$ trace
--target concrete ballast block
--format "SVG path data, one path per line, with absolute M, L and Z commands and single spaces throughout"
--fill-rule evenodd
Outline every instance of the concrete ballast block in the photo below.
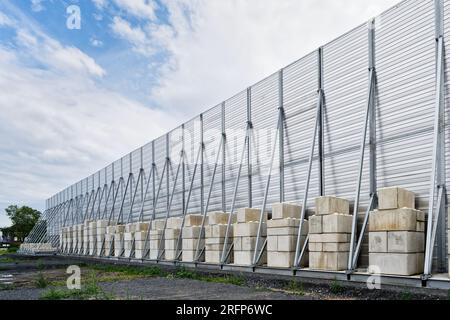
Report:
M 369 252 L 376 253 L 384 253 L 388 252 L 388 234 L 385 230 L 381 232 L 369 232 Z
M 339 198 L 332 196 L 325 196 L 323 197 L 319 197 L 315 198 L 316 215 L 326 215 L 336 213 L 349 214 L 349 201 L 345 199 Z
M 415 209 L 415 197 L 414 193 L 403 188 L 395 187 L 390 187 L 388 188 L 383 188 L 378 190 L 378 207 L 380 210 L 393 209 L 406 208 L 410 208 Z
M 393 210 L 382 210 L 374 211 L 370 212 L 369 223 L 369 231 L 416 231 L 417 227 L 417 210 L 411 209 L 397 209 Z
M 261 210 L 257 209 L 249 208 L 239 208 L 237 212 L 237 222 L 240 223 L 244 223 L 251 222 L 260 221 Z M 266 211 L 263 215 L 263 222 L 266 222 L 268 215 Z
M 324 215 L 323 218 L 323 223 L 322 225 L 323 233 L 351 233 L 352 227 L 352 223 L 353 219 L 352 215 L 346 214 L 333 214 L 329 215 Z
M 408 276 L 423 273 L 424 261 L 424 254 L 422 253 L 377 253 L 369 253 L 369 272 L 374 273 L 380 272 L 382 274 L 403 275 Z
M 422 232 L 413 232 L 402 231 L 398 232 L 388 232 L 388 252 L 393 253 L 420 253 L 424 252 L 424 248 L 425 234 Z
M 301 206 L 293 204 L 287 203 L 277 203 L 272 205 L 272 219 L 274 220 L 290 218 L 300 219 L 302 208 Z

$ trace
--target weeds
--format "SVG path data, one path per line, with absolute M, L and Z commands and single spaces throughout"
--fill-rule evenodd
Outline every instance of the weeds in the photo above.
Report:
M 400 295 L 400 300 L 412 300 L 413 296 L 412 295 L 409 291 L 404 291 L 406 292 L 401 292 Z
M 343 286 L 335 279 L 334 279 L 330 286 L 330 291 L 334 294 L 339 294 L 344 292 L 345 290 Z
M 35 284 L 36 288 L 44 288 L 48 287 L 49 283 L 49 282 L 44 276 L 41 272 L 38 275 L 37 279 L 35 280 Z
M 296 295 L 302 296 L 306 295 L 305 294 L 303 287 L 303 283 L 293 280 L 292 280 L 286 288 L 286 290 Z
M 98 284 L 93 273 L 86 284 L 86 285 L 79 290 L 75 290 L 61 289 L 52 288 L 41 295 L 40 300 L 66 300 L 70 299 L 79 300 L 110 300 L 115 298 L 112 295 L 105 292 Z

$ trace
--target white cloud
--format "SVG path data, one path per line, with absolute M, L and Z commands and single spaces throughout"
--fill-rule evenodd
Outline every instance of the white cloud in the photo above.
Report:
M 101 168 L 166 131 L 168 127 L 175 126 L 175 122 L 162 111 L 151 109 L 135 101 L 114 92 L 100 88 L 96 83 L 96 78 L 106 74 L 93 58 L 74 47 L 68 47 L 45 35 L 39 30 L 30 30 L 22 25 L 16 29 L 16 46 L 15 50 L 0 46 L 0 124 L 0 226 L 7 223 L 2 209 L 11 204 L 30 205 L 43 209 L 45 199 Z
M 4 26 L 5 27 L 13 27 L 15 24 L 15 22 L 7 16 L 4 13 L 0 12 L 0 27 Z
M 123 38 L 128 39 L 137 51 L 149 55 L 161 52 L 167 53 L 170 57 L 160 66 L 158 84 L 152 88 L 151 99 L 164 108 L 185 108 L 185 113 L 192 116 L 194 112 L 199 112 L 218 103 L 259 80 L 316 49 L 320 46 L 348 31 L 398 2 L 398 0 L 380 0 L 376 2 L 342 0 L 286 0 L 282 1 L 264 0 L 232 1 L 200 0 L 175 0 L 165 2 L 169 16 L 167 25 L 157 24 L 150 20 L 146 25 L 132 29 L 126 21 L 121 18 L 122 32 L 114 25 L 113 30 Z M 126 27 L 130 27 L 126 33 Z
M 102 9 L 107 6 L 107 0 L 92 0 L 95 5 L 98 9 Z
M 114 0 L 117 6 L 125 10 L 129 14 L 139 18 L 154 20 L 156 16 L 155 12 L 157 8 L 156 2 L 152 0 Z
M 95 38 L 91 38 L 90 41 L 91 45 L 95 47 L 101 47 L 103 46 L 103 42 L 100 40 Z
M 155 52 L 152 45 L 150 44 L 150 40 L 147 36 L 145 32 L 139 27 L 133 27 L 128 21 L 116 16 L 113 20 L 111 27 L 114 33 L 119 37 L 126 40 L 131 43 L 135 52 L 148 56 Z
M 31 7 L 32 11 L 37 12 L 43 11 L 45 9 L 42 3 L 44 1 L 42 0 L 31 0 Z

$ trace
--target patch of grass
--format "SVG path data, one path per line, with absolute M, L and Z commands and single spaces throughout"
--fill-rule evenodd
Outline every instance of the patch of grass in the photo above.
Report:
M 413 295 L 409 291 L 405 291 L 400 293 L 400 300 L 411 300 L 413 299 Z
M 35 280 L 35 284 L 36 288 L 44 288 L 48 287 L 49 283 L 49 282 L 44 276 L 41 272 L 38 275 L 37 279 Z
M 73 290 L 52 288 L 42 294 L 40 298 L 42 300 L 66 300 L 70 299 L 79 300 L 109 300 L 114 299 L 114 296 L 105 292 L 98 284 L 94 276 L 92 274 L 90 278 L 87 282 L 80 290 Z
M 14 284 L 8 284 L 0 283 L 0 291 L 3 291 L 14 290 L 15 288 Z
M 16 261 L 15 259 L 8 257 L 1 257 L 0 259 L 0 263 L 15 263 Z
M 200 280 L 201 276 L 197 273 L 193 271 L 187 270 L 186 268 L 182 267 L 180 268 L 178 268 L 174 275 L 175 278 L 191 279 L 196 280 Z
M 296 294 L 294 295 L 304 296 L 305 294 L 303 287 L 303 283 L 294 280 L 293 279 L 285 289 L 291 293 Z
M 41 271 L 45 269 L 45 264 L 40 260 L 39 259 L 36 265 L 37 269 Z
M 344 292 L 345 290 L 345 289 L 335 278 L 330 285 L 330 291 L 334 294 L 339 294 Z

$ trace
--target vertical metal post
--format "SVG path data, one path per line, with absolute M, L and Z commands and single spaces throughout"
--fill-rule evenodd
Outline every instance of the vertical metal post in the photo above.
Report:
M 279 96 L 279 122 L 277 130 L 278 130 L 278 134 L 279 142 L 278 140 L 279 150 L 279 167 L 280 199 L 280 203 L 283 203 L 285 200 L 285 187 L 284 189 L 285 181 L 285 177 L 284 154 L 284 128 L 285 122 L 284 103 L 283 70 L 282 68 L 278 73 L 279 79 L 278 78 L 279 86 L 278 84 Z
M 166 183 L 166 210 L 169 211 L 169 204 L 170 200 L 169 196 L 170 192 L 170 171 L 172 166 L 169 152 L 170 152 L 169 147 L 170 149 L 169 142 L 169 134 L 167 134 L 166 137 L 166 160 L 167 164 Z
M 324 119 L 323 100 L 320 105 L 318 127 L 319 125 L 318 132 L 318 173 L 319 193 L 320 197 L 325 195 L 325 189 L 324 166 L 324 153 L 323 149 L 324 143 Z M 318 92 L 323 92 L 323 47 L 318 48 Z
M 444 49 L 443 16 L 443 0 L 435 0 L 436 48 L 436 76 L 435 99 L 434 131 L 433 138 L 433 149 L 432 166 L 429 198 L 427 232 L 426 237 L 425 260 L 423 280 L 425 280 L 431 277 L 432 271 L 432 265 L 435 242 L 436 230 L 440 230 L 439 225 L 443 220 L 440 216 L 445 206 L 441 194 L 446 193 L 444 156 L 445 148 L 445 135 L 444 94 L 445 90 Z M 442 266 L 442 255 L 441 248 L 438 252 L 438 266 Z M 435 201 L 436 191 L 440 192 L 436 203 Z
M 252 150 L 251 139 L 249 139 L 247 145 L 247 167 L 248 189 L 248 207 L 251 208 L 252 206 L 252 158 L 251 154 Z M 252 122 L 251 105 L 251 99 L 252 91 L 251 93 L 252 88 L 250 86 L 247 90 L 247 117 L 248 127 L 250 128 L 250 132 L 252 132 L 253 126 Z
M 152 207 L 155 208 L 156 204 L 156 173 L 155 152 L 155 141 L 152 141 L 152 166 L 153 170 L 152 181 Z M 153 214 L 152 219 L 155 219 L 155 213 L 153 209 Z
M 374 71 L 373 79 L 368 80 L 373 82 L 373 92 L 369 99 L 371 99 L 370 103 L 372 107 L 369 114 L 369 159 L 370 165 L 369 171 L 370 195 L 375 197 L 374 201 L 375 201 L 374 205 L 378 204 L 377 203 L 376 195 L 377 193 L 377 186 L 376 163 L 376 95 L 375 97 L 376 89 L 376 80 L 375 57 L 375 19 L 372 19 L 369 24 L 369 41 L 368 39 L 369 47 L 369 69 Z
M 205 208 L 204 197 L 204 155 L 205 151 L 204 136 L 204 125 L 203 114 L 201 114 L 200 117 L 200 143 L 201 147 L 200 162 L 200 209 L 202 216 L 204 213 Z
M 225 165 L 226 157 L 226 138 L 225 117 L 225 102 L 222 103 L 221 117 L 221 121 L 222 141 L 223 141 L 222 156 L 221 176 L 222 176 L 221 182 L 222 196 L 222 211 L 226 213 L 226 169 Z
M 373 118 L 375 106 L 374 104 L 375 80 L 374 47 L 374 19 L 369 24 L 369 81 L 368 94 L 366 102 L 366 108 L 361 140 L 360 145 L 360 153 L 358 171 L 358 178 L 355 197 L 350 245 L 350 250 L 347 267 L 347 273 L 350 274 L 356 266 L 355 266 L 354 261 L 356 260 L 355 253 L 359 254 L 359 251 L 355 251 L 355 249 L 358 228 L 357 227 L 361 190 L 362 178 L 366 145 L 368 128 L 374 130 L 375 124 L 375 119 Z M 373 206 L 376 202 L 376 183 L 371 179 L 375 179 L 375 172 L 374 145 L 370 145 L 370 188 L 371 198 L 369 208 L 367 208 L 363 228 L 361 231 L 360 239 L 365 231 L 368 216 Z M 374 131 L 369 131 L 369 140 L 374 138 Z
M 186 179 L 186 175 L 185 177 L 186 170 L 185 157 L 184 155 L 181 160 L 182 162 L 182 212 L 184 212 L 186 205 L 185 193 L 186 191 L 185 187 Z M 183 124 L 182 127 L 182 151 L 185 156 L 185 125 L 186 124 Z

